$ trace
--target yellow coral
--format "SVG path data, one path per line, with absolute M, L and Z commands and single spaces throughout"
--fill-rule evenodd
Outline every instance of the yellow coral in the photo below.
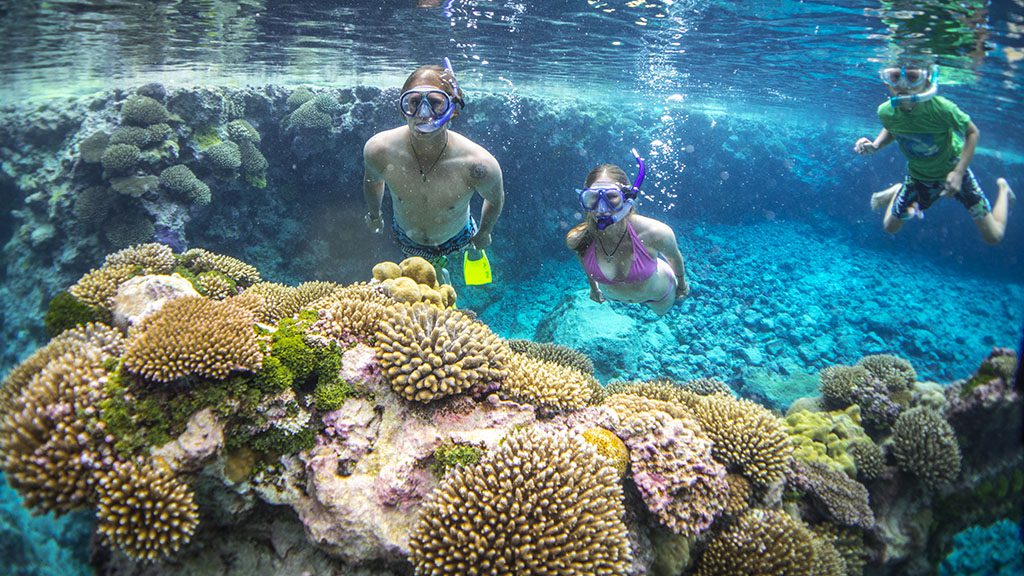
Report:
M 169 382 L 192 374 L 222 380 L 233 371 L 257 371 L 262 364 L 262 355 L 254 328 L 255 319 L 251 313 L 228 300 L 216 301 L 199 298 L 181 298 L 169 302 L 159 311 L 146 318 L 133 330 L 124 359 L 124 366 L 128 371 L 152 381 Z
M 415 303 L 421 301 L 422 295 L 420 287 L 413 279 L 406 277 L 400 277 L 394 279 L 384 280 L 383 285 L 388 294 L 394 299 L 399 302 L 406 303 Z
M 170 247 L 159 243 L 147 243 L 133 246 L 108 255 L 104 261 L 104 267 L 114 267 L 126 265 L 134 265 L 139 267 L 144 274 L 170 274 L 175 268 L 177 261 Z
M 502 381 L 507 374 L 508 348 L 486 326 L 455 310 L 438 308 L 428 304 L 419 303 L 411 306 L 398 305 L 387 308 L 387 318 L 376 335 L 376 351 L 385 379 L 395 392 L 407 399 L 426 403 L 435 399 L 463 392 L 475 386 L 485 386 Z
M 191 271 L 196 274 L 209 271 L 218 271 L 224 273 L 242 287 L 248 287 L 261 281 L 258 269 L 240 260 L 229 256 L 214 253 L 201 249 L 193 248 L 180 255 L 180 262 Z
M 410 538 L 410 558 L 418 574 L 428 576 L 514 574 L 545 576 L 573 574 L 599 576 L 617 576 L 627 573 L 631 560 L 621 485 L 612 468 L 601 464 L 593 448 L 570 436 L 524 429 L 511 432 L 502 444 L 478 463 L 459 467 L 451 471 L 425 501 Z
M 402 276 L 402 271 L 400 266 L 394 262 L 386 261 L 375 265 L 372 270 L 373 279 L 380 281 L 397 278 Z
M 740 516 L 735 523 L 730 525 L 711 539 L 697 566 L 696 576 L 746 575 L 751 576 L 813 576 L 815 555 L 814 536 L 803 523 L 778 510 L 751 509 Z
M 586 442 L 595 447 L 598 454 L 606 459 L 613 467 L 620 478 L 624 477 L 628 469 L 629 463 L 629 453 L 623 441 L 610 430 L 600 427 L 593 427 L 583 432 L 582 437 Z
M 402 276 L 413 279 L 417 284 L 424 284 L 432 288 L 438 286 L 436 272 L 432 264 L 424 258 L 416 256 L 404 259 L 399 265 Z
M 752 493 L 750 483 L 742 475 L 736 474 L 726 474 L 726 480 L 728 487 L 728 494 L 724 513 L 733 517 L 748 509 Z
M 860 424 L 860 411 L 856 404 L 842 411 L 824 412 L 812 412 L 801 410 L 788 415 L 785 419 L 787 430 L 794 445 L 794 457 L 809 462 L 821 462 L 836 470 L 841 470 L 853 478 L 857 476 L 857 465 L 851 450 L 852 445 L 859 442 L 873 443 Z
M 357 341 L 372 343 L 387 314 L 387 306 L 393 305 L 393 301 L 375 290 L 354 289 L 337 290 L 329 296 L 319 299 L 309 306 L 318 312 L 318 318 L 309 329 L 309 334 L 316 338 L 323 338 L 343 344 L 350 344 Z
M 98 482 L 97 530 L 108 544 L 121 550 L 133 560 L 151 561 L 171 555 L 189 542 L 198 523 L 198 509 L 191 490 L 166 467 L 159 464 L 132 461 L 119 463 Z
M 68 289 L 70 293 L 82 302 L 109 312 L 113 307 L 113 299 L 122 283 L 137 275 L 140 270 L 139 266 L 132 264 L 119 264 L 112 266 L 105 266 L 91 271 Z
M 456 303 L 457 297 L 456 291 L 454 289 L 451 285 L 446 284 L 439 287 L 438 290 L 441 294 L 444 299 L 445 303 L 445 307 L 454 307 Z
M 509 398 L 554 410 L 570 410 L 582 408 L 587 404 L 593 393 L 593 389 L 590 381 L 593 377 L 573 368 L 535 358 L 522 354 L 510 352 L 508 376 L 502 386 L 500 394 L 504 398 Z

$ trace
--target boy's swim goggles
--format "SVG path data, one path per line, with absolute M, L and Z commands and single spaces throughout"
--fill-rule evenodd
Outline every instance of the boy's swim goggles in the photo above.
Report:
M 920 68 L 891 67 L 880 70 L 880 77 L 884 83 L 893 88 L 907 88 L 911 89 L 920 87 L 929 79 L 929 70 Z
M 437 130 L 451 119 L 456 109 L 454 104 L 458 103 L 460 107 L 464 107 L 464 103 L 457 96 L 453 99 L 447 92 L 435 86 L 421 85 L 412 88 L 402 93 L 399 99 L 399 108 L 405 117 L 423 119 L 429 121 L 415 125 L 416 130 L 423 133 L 429 133 Z M 450 77 L 455 94 L 458 94 L 458 85 L 449 59 L 445 58 L 445 71 Z

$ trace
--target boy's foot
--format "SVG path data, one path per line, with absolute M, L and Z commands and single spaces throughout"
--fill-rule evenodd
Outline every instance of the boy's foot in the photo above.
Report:
M 1016 200 L 1016 196 L 1012 189 L 1005 178 L 1001 177 L 997 179 L 997 185 L 1001 193 L 1004 189 L 1008 196 L 1009 201 L 1014 204 Z
M 882 210 L 889 205 L 893 197 L 900 189 L 902 185 L 901 183 L 897 183 L 886 189 L 879 192 L 874 193 L 871 198 L 871 209 L 877 212 Z

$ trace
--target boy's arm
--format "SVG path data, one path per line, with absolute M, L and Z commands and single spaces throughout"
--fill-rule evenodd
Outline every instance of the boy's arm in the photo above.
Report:
M 973 157 L 980 138 L 980 132 L 973 122 L 969 122 L 965 131 L 964 143 L 959 160 L 955 168 L 947 175 L 944 195 L 958 194 L 962 186 L 962 180 Z
M 383 176 L 376 164 L 377 157 L 384 149 L 373 137 L 364 145 L 364 166 L 363 189 L 364 199 L 367 206 L 367 213 L 365 217 L 368 226 L 376 232 L 383 229 L 383 221 L 381 211 L 385 188 Z
M 880 150 L 891 143 L 894 139 L 893 134 L 883 127 L 876 138 L 872 141 L 867 138 L 861 138 L 855 143 L 854 150 L 857 153 L 863 155 L 870 155 Z

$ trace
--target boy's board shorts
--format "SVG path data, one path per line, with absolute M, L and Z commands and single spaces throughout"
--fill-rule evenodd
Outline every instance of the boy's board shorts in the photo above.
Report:
M 898 193 L 896 198 L 892 204 L 892 214 L 902 220 L 908 220 L 911 216 L 908 210 L 912 204 L 917 203 L 918 209 L 925 210 L 940 198 L 945 188 L 945 181 L 929 181 L 919 180 L 908 175 Z M 991 211 L 991 205 L 980 188 L 972 171 L 968 169 L 964 177 L 960 191 L 953 196 L 968 210 L 974 220 L 985 218 Z

